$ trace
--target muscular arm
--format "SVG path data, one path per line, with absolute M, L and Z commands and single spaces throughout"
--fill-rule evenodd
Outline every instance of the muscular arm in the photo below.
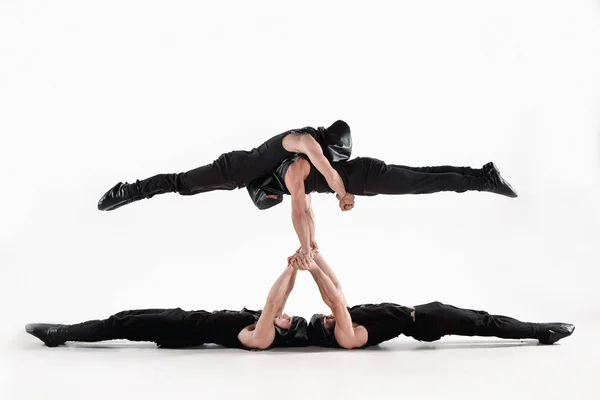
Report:
M 314 260 L 317 265 L 321 270 L 331 281 L 337 290 L 342 302 L 345 307 L 347 306 L 347 301 L 344 294 L 340 283 L 337 277 L 332 269 L 321 254 L 318 251 L 314 256 Z
M 240 342 L 249 348 L 265 349 L 271 345 L 275 337 L 274 319 L 278 314 L 279 310 L 283 308 L 292 289 L 296 274 L 296 270 L 288 265 L 284 271 L 275 282 L 270 290 L 264 307 L 260 317 L 253 330 L 247 329 L 242 330 L 238 336 Z
M 276 316 L 280 316 L 282 315 L 289 296 L 293 290 L 295 283 L 297 274 L 297 270 L 295 269 L 294 269 L 288 283 L 285 294 L 277 310 L 276 311 Z
M 302 247 L 302 252 L 306 254 L 310 253 L 311 233 L 307 211 L 307 200 L 304 185 L 304 180 L 307 174 L 306 169 L 309 167 L 305 160 L 299 160 L 289 167 L 285 177 L 285 183 L 291 195 L 292 201 L 292 222 Z
M 301 142 L 300 148 L 308 157 L 317 170 L 323 175 L 331 189 L 335 191 L 335 193 L 341 197 L 346 196 L 346 191 L 344 183 L 338 172 L 334 169 L 329 161 L 325 156 L 319 144 L 311 137 L 306 137 L 311 139 Z
M 324 177 L 331 188 L 335 193 L 341 197 L 345 197 L 346 190 L 342 179 L 338 172 L 334 169 L 329 161 L 325 156 L 321 147 L 317 141 L 311 135 L 287 135 L 283 141 L 283 145 L 286 150 L 293 152 L 302 153 L 308 156 L 311 162 L 315 167 Z
M 307 210 L 306 211 L 308 225 L 310 237 L 310 243 L 312 243 L 316 240 L 315 237 L 315 224 L 314 215 L 312 207 L 312 201 L 311 194 L 307 194 L 306 197 Z
M 336 320 L 336 324 L 334 334 L 339 345 L 348 349 L 360 347 L 364 345 L 367 339 L 361 336 L 357 336 L 353 327 L 351 318 L 341 291 L 337 289 L 329 277 L 315 263 L 310 271 L 321 293 L 323 300 L 329 307 Z

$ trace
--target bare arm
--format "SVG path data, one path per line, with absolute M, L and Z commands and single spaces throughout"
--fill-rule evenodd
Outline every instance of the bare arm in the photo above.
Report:
M 276 312 L 276 316 L 280 316 L 282 315 L 285 308 L 286 302 L 294 288 L 297 274 L 297 270 L 295 269 L 294 269 L 291 276 L 288 284 L 286 290 L 283 300 L 280 305 Z
M 341 303 L 340 292 L 335 286 L 329 277 L 320 269 L 316 263 L 313 263 L 311 266 L 310 272 L 314 280 L 318 287 L 321 294 L 323 300 L 329 308 L 333 309 L 335 303 Z
M 334 334 L 339 345 L 345 348 L 349 349 L 363 346 L 368 339 L 363 335 L 357 336 L 352 324 L 352 320 L 342 295 L 340 295 L 341 291 L 337 289 L 329 277 L 320 269 L 316 263 L 313 263 L 313 267 L 310 271 L 321 293 L 323 300 L 330 308 L 335 318 L 336 322 Z
M 311 135 L 287 135 L 282 142 L 285 149 L 291 152 L 303 153 L 303 154 L 307 155 L 311 162 L 315 167 L 325 178 L 328 184 L 335 193 L 343 198 L 346 194 L 344 183 L 338 172 L 334 169 L 329 161 L 325 156 L 321 147 L 317 141 Z
M 307 210 L 306 211 L 309 230 L 310 236 L 310 242 L 311 244 L 316 241 L 315 236 L 315 222 L 314 215 L 312 207 L 312 199 L 311 194 L 307 194 L 306 197 Z
M 332 269 L 321 254 L 318 251 L 314 256 L 314 261 L 324 274 L 328 276 L 332 283 L 338 291 L 339 295 L 344 306 L 347 306 L 347 301 L 344 294 L 340 283 L 337 277 Z
M 247 328 L 241 331 L 238 337 L 244 346 L 251 348 L 265 349 L 271 345 L 275 337 L 274 318 L 278 315 L 278 311 L 283 308 L 291 291 L 290 283 L 294 280 L 297 272 L 292 266 L 288 266 L 275 282 L 270 290 L 264 307 L 260 317 L 253 330 Z
M 292 222 L 299 239 L 304 254 L 310 254 L 311 232 L 307 212 L 307 205 L 304 184 L 304 180 L 307 174 L 305 170 L 308 166 L 305 160 L 304 162 L 296 162 L 289 167 L 285 177 L 285 182 L 286 186 L 290 192 L 292 200 Z
M 332 166 L 323 153 L 322 149 L 316 140 L 309 136 L 307 136 L 308 140 L 301 141 L 299 146 L 301 151 L 307 155 L 314 166 L 325 178 L 330 187 L 338 196 L 343 197 L 346 195 L 346 191 L 344 183 L 340 175 Z

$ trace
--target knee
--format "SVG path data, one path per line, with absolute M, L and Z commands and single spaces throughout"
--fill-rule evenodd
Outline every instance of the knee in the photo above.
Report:
M 109 317 L 106 321 L 107 325 L 113 329 L 121 327 L 123 323 L 127 317 L 127 312 L 121 312 L 116 314 Z

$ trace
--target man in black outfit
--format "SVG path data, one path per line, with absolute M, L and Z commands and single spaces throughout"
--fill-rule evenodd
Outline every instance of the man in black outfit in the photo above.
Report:
M 308 268 L 317 284 L 324 301 L 332 311 L 331 315 L 315 314 L 311 319 L 308 329 L 309 339 L 312 345 L 327 347 L 339 347 L 349 349 L 370 347 L 404 334 L 420 341 L 432 342 L 448 335 L 495 337 L 509 339 L 536 339 L 542 344 L 552 344 L 572 334 L 575 329 L 574 325 L 563 323 L 538 323 L 522 322 L 513 318 L 499 315 L 491 315 L 484 311 L 464 309 L 436 302 L 410 307 L 403 306 L 393 303 L 369 304 L 359 305 L 349 308 L 336 276 L 320 254 L 316 250 L 314 260 Z
M 54 347 L 70 342 L 94 342 L 118 339 L 153 342 L 162 348 L 183 348 L 211 343 L 233 348 L 264 350 L 276 347 L 297 347 L 308 346 L 307 325 L 305 318 L 282 314 L 286 301 L 294 286 L 297 270 L 288 265 L 284 271 L 271 288 L 262 312 L 245 309 L 238 311 L 225 310 L 212 312 L 202 310 L 194 311 L 185 311 L 179 308 L 173 309 L 154 309 L 123 311 L 103 320 L 92 320 L 72 325 L 39 323 L 26 325 L 26 331 L 39 339 L 49 347 Z
M 349 125 L 339 119 L 327 128 L 321 127 L 317 128 L 307 127 L 287 131 L 274 136 L 258 146 L 248 151 L 236 150 L 222 154 L 212 162 L 186 172 L 159 174 L 131 183 L 118 182 L 102 196 L 98 202 L 98 209 L 102 211 L 112 211 L 129 204 L 144 199 L 150 199 L 157 195 L 172 193 L 188 196 L 219 190 L 232 190 L 245 187 L 254 180 L 272 172 L 279 165 L 291 156 L 301 156 L 309 160 L 314 169 L 319 171 L 320 176 L 331 191 L 337 194 L 342 211 L 349 211 L 354 205 L 353 196 L 347 193 L 339 173 L 332 167 L 331 163 L 346 160 L 351 156 L 352 144 Z M 304 207 L 304 197 L 298 198 L 303 204 L 296 204 L 297 196 L 292 201 L 292 222 L 297 232 L 302 248 L 294 257 L 303 259 L 305 263 L 312 257 L 306 232 L 307 218 L 304 212 L 296 212 Z

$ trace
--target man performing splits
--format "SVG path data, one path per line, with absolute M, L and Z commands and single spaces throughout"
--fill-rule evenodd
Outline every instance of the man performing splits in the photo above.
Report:
M 411 307 L 407 307 L 392 303 L 372 304 L 359 305 L 349 308 L 336 276 L 320 254 L 316 250 L 313 262 L 306 266 L 294 265 L 298 268 L 310 270 L 324 301 L 332 311 L 331 315 L 316 314 L 312 316 L 308 329 L 310 344 L 325 347 L 340 347 L 348 349 L 369 347 L 394 338 L 402 334 L 421 341 L 433 342 L 446 335 L 497 337 L 507 339 L 536 339 L 543 344 L 552 344 L 563 338 L 570 336 L 575 329 L 574 325 L 562 323 L 534 323 L 522 322 L 506 316 L 492 315 L 486 312 L 464 309 L 436 302 Z
M 244 349 L 269 349 L 275 347 L 299 347 L 308 346 L 307 323 L 304 318 L 282 314 L 286 301 L 294 286 L 297 270 L 288 265 L 285 270 L 271 288 L 262 312 L 244 309 L 240 311 L 184 311 L 179 308 L 173 309 L 151 309 L 120 312 L 104 320 L 94 320 L 72 325 L 38 323 L 26 325 L 26 331 L 41 340 L 49 347 L 56 347 L 69 341 L 78 342 L 94 342 L 118 339 L 154 342 L 161 348 L 182 348 L 212 343 L 228 347 Z

